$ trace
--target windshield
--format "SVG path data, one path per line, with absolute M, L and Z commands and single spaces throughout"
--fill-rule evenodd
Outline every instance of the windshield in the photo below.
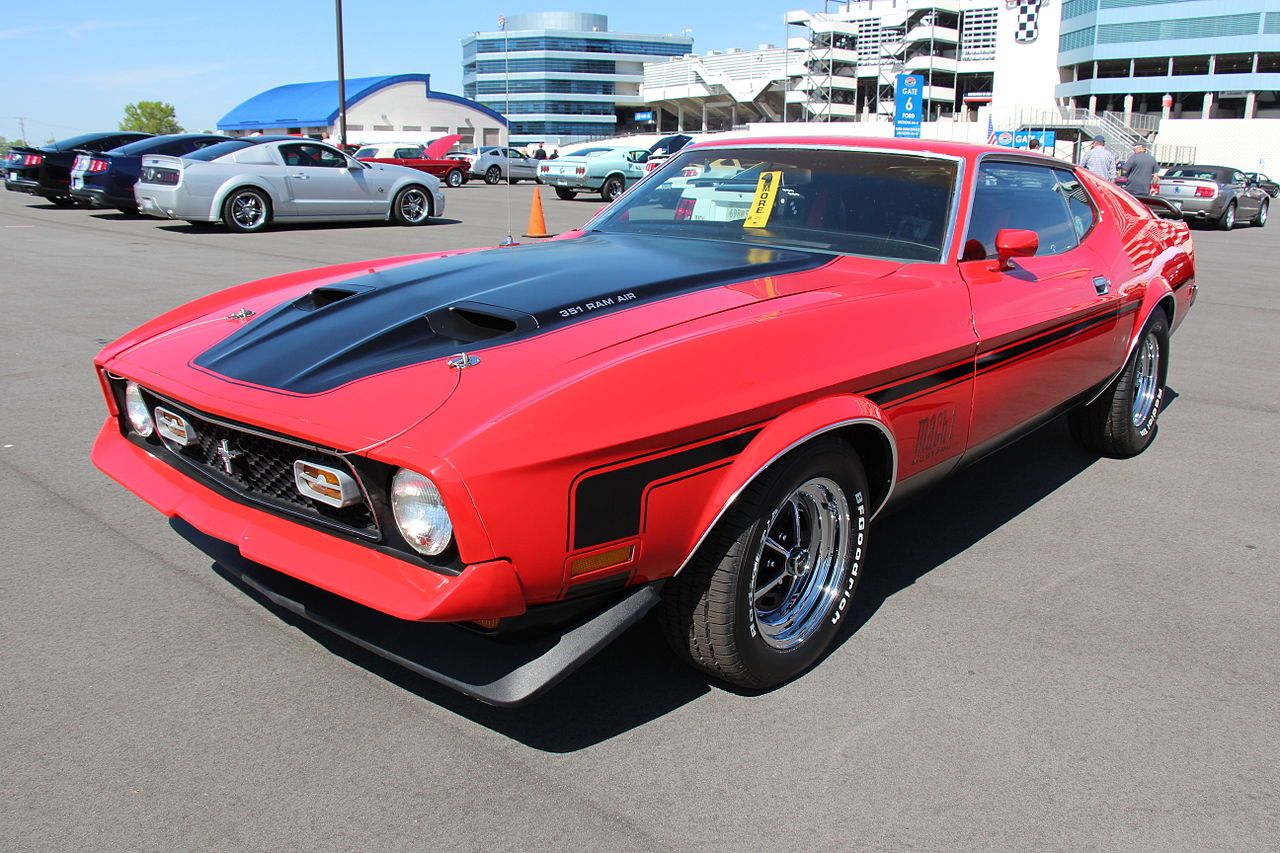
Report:
M 914 261 L 939 261 L 942 253 L 958 171 L 957 161 L 923 155 L 846 150 L 718 148 L 683 151 L 652 177 L 626 194 L 594 223 L 592 230 L 707 239 Z
M 186 155 L 184 159 L 203 161 L 211 161 L 234 152 L 251 147 L 257 143 L 249 140 L 237 139 L 215 144 Z

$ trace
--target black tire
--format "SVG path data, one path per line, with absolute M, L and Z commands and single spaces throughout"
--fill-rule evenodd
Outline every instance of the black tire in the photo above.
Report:
M 272 212 L 270 200 L 262 190 L 251 187 L 242 187 L 230 193 L 224 201 L 222 208 L 222 222 L 230 230 L 237 233 L 254 233 L 264 230 L 270 222 Z
M 1224 230 L 1228 231 L 1232 230 L 1235 224 L 1236 206 L 1236 202 L 1232 201 L 1217 222 L 1217 226 L 1220 230 Z
M 484 174 L 484 179 L 486 184 L 493 185 L 500 183 L 502 176 L 501 168 L 497 165 L 492 165 Z
M 1118 378 L 1093 402 L 1076 408 L 1068 415 L 1072 435 L 1085 448 L 1111 458 L 1127 458 L 1138 455 L 1150 445 L 1157 431 L 1157 421 L 1164 400 L 1170 341 L 1168 319 L 1163 310 L 1158 309 L 1139 336 L 1138 344 Z M 1150 398 L 1146 398 L 1139 374 L 1150 374 L 1149 368 L 1140 367 L 1149 342 L 1155 345 L 1157 360 L 1154 371 L 1154 386 L 1150 388 Z M 1137 400 L 1140 395 L 1149 401 L 1140 407 Z
M 70 207 L 75 205 L 75 200 L 69 196 L 49 196 L 45 198 L 57 207 Z
M 1251 223 L 1255 227 L 1265 227 L 1267 221 L 1269 217 L 1269 202 L 1264 199 Z
M 558 187 L 554 189 L 557 197 L 563 200 L 571 200 L 575 199 L 578 193 L 574 190 L 566 188 Z
M 750 484 L 717 524 L 686 568 L 666 584 L 657 614 L 666 636 L 677 655 L 714 677 L 742 687 L 767 689 L 795 677 L 812 665 L 831 644 L 850 605 L 865 557 L 869 504 L 866 478 L 858 458 L 846 444 L 832 437 L 812 441 L 784 457 Z M 794 574 L 791 568 L 805 565 L 809 554 L 800 544 L 826 518 L 844 517 L 843 531 L 837 521 L 832 528 L 842 542 L 827 561 L 815 561 L 804 574 Z M 841 494 L 830 503 L 837 511 L 824 516 L 818 503 L 811 504 L 807 534 L 800 505 L 793 498 L 820 483 L 820 494 Z M 770 616 L 790 607 L 796 593 L 800 602 L 811 601 L 792 626 L 803 635 L 789 638 L 775 632 L 779 623 L 770 623 Z M 781 548 L 764 544 L 767 539 L 786 544 L 784 508 L 795 506 L 795 540 L 786 556 Z M 779 602 L 777 609 L 761 611 L 772 600 Z
M 426 224 L 432 215 L 431 193 L 421 185 L 410 185 L 401 189 L 393 199 L 391 211 L 394 219 L 398 224 L 406 226 L 418 226 Z
M 463 173 L 460 169 L 452 169 L 445 175 L 445 181 L 446 185 L 452 188 L 460 187 L 465 181 L 465 177 Z
M 508 183 L 512 185 L 518 184 L 521 179 L 513 177 L 508 179 Z
M 621 195 L 625 187 L 625 183 L 622 177 L 617 175 L 613 175 L 608 177 L 602 186 L 600 192 L 602 199 L 607 202 L 611 202 Z

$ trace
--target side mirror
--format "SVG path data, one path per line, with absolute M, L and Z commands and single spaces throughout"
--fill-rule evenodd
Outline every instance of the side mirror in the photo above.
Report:
M 1007 271 L 1013 268 L 1011 257 L 1029 257 L 1035 255 L 1039 248 L 1038 235 L 1034 231 L 1018 229 L 1002 229 L 996 233 L 995 242 L 998 259 L 998 270 Z

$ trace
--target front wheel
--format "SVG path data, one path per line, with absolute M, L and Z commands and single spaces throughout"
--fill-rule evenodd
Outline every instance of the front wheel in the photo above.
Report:
M 563 200 L 572 200 L 576 198 L 577 194 L 575 190 L 559 187 L 555 189 L 557 197 Z
M 604 201 L 611 202 L 617 198 L 623 191 L 625 187 L 625 183 L 621 177 L 615 175 L 609 177 L 602 186 L 601 191 L 601 195 Z
M 496 165 L 493 165 L 485 172 L 484 177 L 486 184 L 495 185 L 501 181 L 502 175 L 500 167 Z
M 1222 230 L 1230 231 L 1234 227 L 1236 214 L 1236 204 L 1233 200 L 1228 206 L 1218 221 L 1218 227 Z
M 1252 225 L 1256 227 L 1265 227 L 1269 214 L 1269 202 L 1264 200 L 1259 208 L 1257 213 L 1252 221 Z
M 1155 437 L 1158 418 L 1164 400 L 1169 348 L 1169 327 L 1166 315 L 1158 309 L 1156 315 L 1143 330 L 1134 351 L 1119 377 L 1093 402 L 1076 408 L 1068 415 L 1072 434 L 1081 445 L 1102 455 L 1114 458 L 1127 458 L 1142 453 Z
M 232 231 L 242 233 L 250 233 L 264 230 L 270 219 L 270 204 L 264 193 L 257 189 L 244 188 L 233 192 L 225 201 L 223 207 L 223 222 Z
M 460 187 L 465 181 L 462 171 L 458 169 L 452 169 L 447 174 L 445 179 L 446 185 L 452 188 Z
M 856 589 L 866 549 L 869 502 L 865 474 L 855 454 L 841 441 L 830 438 L 814 441 L 790 453 L 751 483 L 717 525 L 686 568 L 665 586 L 659 614 L 665 634 L 678 656 L 718 678 L 742 687 L 769 688 L 796 677 L 814 663 L 835 638 Z
M 392 210 L 395 221 L 402 225 L 413 226 L 425 224 L 429 219 L 431 212 L 430 200 L 425 189 L 418 186 L 410 186 L 404 188 L 398 193 L 393 201 Z

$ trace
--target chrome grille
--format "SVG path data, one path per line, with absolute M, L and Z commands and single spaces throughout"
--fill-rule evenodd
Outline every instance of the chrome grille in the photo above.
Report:
M 295 461 L 301 460 L 346 470 L 360 483 L 359 472 L 336 452 L 219 419 L 144 390 L 151 410 L 160 405 L 186 418 L 195 433 L 195 440 L 184 447 L 168 441 L 161 442 L 171 453 L 205 478 L 249 500 L 370 538 L 380 538 L 376 517 L 362 482 L 363 501 L 350 507 L 335 508 L 307 498 L 298 492 L 294 482 L 293 468 Z

